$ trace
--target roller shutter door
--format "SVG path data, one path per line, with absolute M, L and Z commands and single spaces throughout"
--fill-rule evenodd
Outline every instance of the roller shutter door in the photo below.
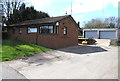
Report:
M 112 39 L 116 38 L 116 31 L 100 31 L 100 39 Z
M 85 38 L 97 38 L 97 31 L 85 31 L 84 34 Z

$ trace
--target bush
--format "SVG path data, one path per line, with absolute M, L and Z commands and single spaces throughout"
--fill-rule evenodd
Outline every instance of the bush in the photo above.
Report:
M 110 44 L 111 45 L 120 46 L 120 39 L 111 39 Z
M 97 41 L 91 38 L 88 39 L 88 44 L 95 44 L 96 42 Z

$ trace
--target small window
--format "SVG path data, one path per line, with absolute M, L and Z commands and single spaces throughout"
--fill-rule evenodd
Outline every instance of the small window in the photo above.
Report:
M 22 31 L 22 28 L 19 28 L 19 32 L 21 35 Z
M 64 27 L 64 35 L 67 35 L 67 27 Z
M 28 27 L 28 33 L 36 33 L 37 32 L 37 28 L 32 28 Z

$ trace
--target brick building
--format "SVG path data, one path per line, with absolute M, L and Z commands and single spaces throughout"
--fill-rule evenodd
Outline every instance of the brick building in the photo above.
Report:
M 45 18 L 32 20 L 28 20 L 15 25 L 7 26 L 7 31 L 10 39 L 15 40 L 20 40 L 29 42 L 39 45 L 51 48 L 61 48 L 65 47 L 78 45 L 78 26 L 75 21 L 72 17 L 71 15 L 65 15 L 67 16 L 51 17 Z

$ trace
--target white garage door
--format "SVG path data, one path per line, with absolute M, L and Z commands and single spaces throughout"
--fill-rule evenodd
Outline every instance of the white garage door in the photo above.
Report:
M 116 31 L 100 31 L 100 39 L 112 39 L 116 38 Z
M 98 38 L 97 35 L 97 31 L 86 31 L 84 32 L 85 38 Z

